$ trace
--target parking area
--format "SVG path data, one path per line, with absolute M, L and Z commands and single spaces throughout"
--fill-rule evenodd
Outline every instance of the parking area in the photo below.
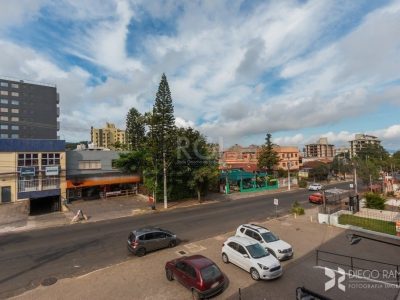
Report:
M 276 280 L 255 282 L 251 279 L 250 274 L 231 264 L 224 264 L 221 259 L 221 247 L 226 238 L 234 234 L 235 227 L 231 232 L 195 242 L 187 241 L 184 235 L 180 237 L 185 241 L 176 247 L 155 252 L 139 258 L 128 254 L 125 262 L 75 278 L 63 279 L 53 285 L 45 287 L 41 286 L 22 295 L 16 297 L 16 299 L 46 299 L 67 298 L 128 299 L 191 299 L 191 293 L 176 281 L 170 282 L 165 278 L 164 266 L 166 262 L 182 255 L 202 254 L 216 262 L 229 279 L 229 284 L 224 292 L 213 299 L 239 299 L 239 288 L 241 292 L 241 299 L 295 299 L 295 291 L 297 287 L 304 286 L 316 292 L 324 294 L 332 299 L 395 299 L 398 289 L 390 288 L 370 288 L 363 286 L 359 288 L 351 287 L 347 278 L 344 283 L 348 289 L 341 291 L 336 285 L 326 292 L 324 290 L 329 277 L 325 276 L 323 268 L 316 268 L 317 264 L 324 265 L 316 261 L 315 248 L 347 255 L 352 255 L 369 259 L 398 260 L 397 250 L 387 245 L 375 244 L 371 241 L 365 241 L 352 247 L 345 238 L 346 230 L 325 225 L 320 225 L 310 218 L 313 214 L 297 217 L 289 216 L 269 220 L 261 224 L 269 228 L 293 246 L 295 252 L 294 259 L 283 262 L 284 273 L 282 277 Z M 126 247 L 126 241 L 122 241 L 115 247 Z M 335 264 L 329 267 L 336 268 Z

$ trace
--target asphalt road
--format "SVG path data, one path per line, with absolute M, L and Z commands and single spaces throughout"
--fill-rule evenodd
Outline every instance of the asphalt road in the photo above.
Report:
M 278 215 L 287 214 L 295 200 L 309 208 L 308 199 L 310 192 L 303 190 L 279 193 L 231 201 L 223 201 L 208 205 L 177 209 L 170 211 L 100 222 L 74 225 L 5 235 L 0 236 L 0 298 L 5 298 L 22 293 L 41 284 L 43 280 L 53 277 L 57 279 L 76 276 L 133 258 L 127 253 L 126 242 L 129 231 L 135 228 L 150 225 L 164 227 L 174 232 L 185 242 L 191 242 L 234 230 L 240 224 L 253 221 L 262 220 L 275 216 L 274 198 L 279 198 Z M 348 187 L 348 183 L 334 185 L 339 188 Z

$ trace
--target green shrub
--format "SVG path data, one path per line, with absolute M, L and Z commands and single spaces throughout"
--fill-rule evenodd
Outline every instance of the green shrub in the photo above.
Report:
M 385 206 L 385 199 L 378 194 L 370 192 L 369 192 L 365 194 L 366 200 L 366 207 L 369 208 L 383 210 Z
M 299 215 L 303 215 L 305 213 L 304 208 L 300 206 L 300 205 L 296 200 L 292 205 L 291 213 L 293 213 Z
M 306 188 L 307 186 L 307 181 L 304 179 L 300 179 L 298 182 L 298 186 L 301 188 Z

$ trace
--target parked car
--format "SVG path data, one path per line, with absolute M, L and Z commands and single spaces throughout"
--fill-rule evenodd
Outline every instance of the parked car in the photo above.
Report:
M 323 194 L 321 193 L 314 193 L 309 196 L 309 201 L 310 203 L 319 204 L 323 204 Z
M 273 255 L 280 260 L 290 259 L 293 255 L 293 250 L 290 244 L 282 240 L 272 232 L 266 228 L 258 225 L 252 224 L 243 224 L 238 227 L 236 231 L 236 236 L 246 237 L 258 242 L 267 250 Z
M 309 185 L 308 190 L 311 191 L 318 191 L 322 189 L 322 185 L 318 183 L 313 183 Z
M 207 258 L 201 255 L 194 255 L 187 257 L 183 257 L 167 262 L 165 266 L 166 278 L 170 281 L 175 279 L 188 289 L 191 290 L 193 298 L 199 299 L 212 297 L 220 293 L 224 290 L 227 280 L 225 276 L 214 262 Z
M 128 238 L 127 245 L 129 251 L 137 256 L 143 256 L 148 252 L 168 247 L 172 247 L 176 246 L 177 242 L 177 238 L 175 234 L 167 230 L 155 227 L 147 227 L 134 230 L 130 233 Z
M 273 279 L 281 276 L 283 272 L 279 260 L 272 255 L 258 242 L 245 237 L 234 236 L 229 238 L 224 243 L 222 247 L 222 259 L 224 263 L 232 263 L 246 271 L 249 272 L 253 280 L 268 279 Z

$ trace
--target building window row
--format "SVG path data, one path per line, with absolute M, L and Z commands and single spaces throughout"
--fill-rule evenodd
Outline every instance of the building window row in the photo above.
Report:
M 0 87 L 9 87 L 9 83 L 7 82 L 0 82 Z M 19 84 L 13 83 L 11 85 L 12 88 L 19 88 Z
M 0 112 L 4 113 L 8 113 L 10 111 L 9 108 L 1 107 L 0 110 Z M 19 113 L 19 109 L 13 108 L 11 109 L 11 113 Z
M 8 121 L 10 120 L 8 116 L 0 116 L 0 121 Z M 11 117 L 11 122 L 17 122 L 19 121 L 19 117 Z
M 1 126 L 0 124 L 0 129 L 3 130 L 7 130 L 9 129 L 9 125 L 2 124 Z M 17 125 L 12 125 L 11 128 L 11 130 L 19 130 L 19 126 Z
M 79 169 L 82 170 L 86 170 L 101 169 L 101 161 L 99 160 L 81 160 L 83 161 L 79 161 L 78 166 Z
M 17 139 L 19 138 L 19 134 L 13 134 L 9 135 L 5 133 L 1 133 L 0 136 L 0 138 L 5 139 L 11 138 L 12 139 Z
M 19 153 L 18 156 L 18 166 L 38 166 L 39 164 L 39 154 L 37 153 Z M 56 165 L 60 165 L 60 153 L 41 153 L 41 165 L 43 166 Z

